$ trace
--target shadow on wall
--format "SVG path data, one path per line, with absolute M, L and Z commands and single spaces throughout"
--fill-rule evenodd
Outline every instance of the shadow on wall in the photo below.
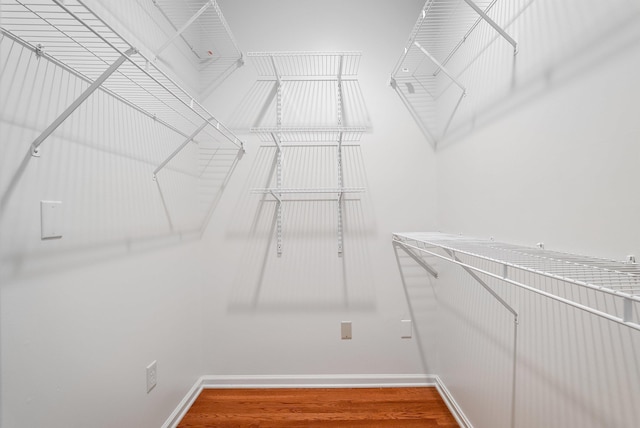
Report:
M 369 199 L 362 193 L 344 194 L 342 215 L 343 237 L 343 256 L 338 256 L 338 208 L 337 195 L 324 193 L 286 195 L 282 196 L 282 255 L 277 254 L 277 202 L 272 195 L 252 193 L 252 189 L 275 186 L 276 146 L 261 146 L 257 152 L 255 160 L 239 201 L 229 233 L 247 240 L 247 245 L 243 253 L 241 267 L 235 279 L 229 305 L 230 311 L 282 311 L 375 310 L 374 281 L 367 244 L 368 238 L 374 231 Z M 283 188 L 333 188 L 337 186 L 336 145 L 283 145 Z M 343 145 L 344 187 L 366 187 L 366 179 L 361 150 L 359 145 Z
M 416 335 L 428 363 L 436 362 L 438 374 L 474 426 L 533 428 L 543 426 L 576 426 L 594 428 L 635 426 L 640 414 L 636 401 L 640 393 L 640 337 L 638 331 L 579 310 L 479 273 L 475 278 L 459 266 L 428 256 L 417 255 L 438 272 L 438 280 L 432 279 L 434 294 L 429 300 L 425 296 L 425 271 L 414 259 L 396 248 L 399 259 L 398 265 L 414 320 L 422 320 L 416 324 Z M 510 279 L 551 293 L 599 308 L 622 310 L 615 296 L 606 296 L 559 280 L 515 270 Z M 513 372 L 514 355 L 513 316 L 497 303 L 480 285 L 479 281 L 484 282 L 519 313 L 515 353 L 515 377 Z M 470 256 L 460 255 L 460 261 L 499 275 L 504 266 L 488 260 L 477 260 Z M 430 325 L 439 325 L 437 330 L 423 330 Z
M 638 42 L 640 7 L 635 0 L 618 0 L 603 2 L 597 0 L 573 1 L 528 0 L 485 2 L 480 7 L 517 43 L 517 55 L 511 44 L 470 8 L 465 6 L 448 14 L 436 13 L 439 9 L 448 10 L 454 6 L 447 0 L 437 0 L 430 5 L 424 21 L 416 31 L 415 39 L 420 47 L 411 41 L 403 61 L 398 63 L 392 75 L 392 86 L 428 140 L 435 148 L 450 144 L 560 85 L 624 52 L 630 46 Z M 450 29 L 446 37 L 433 37 L 433 30 L 444 26 Z M 446 72 L 421 50 L 426 49 Z
M 30 143 L 89 86 L 87 82 L 3 35 L 1 43 L 2 67 L 0 77 L 0 133 L 3 143 L 0 149 L 0 278 L 5 279 L 28 275 L 40 275 L 126 255 L 136 251 L 149 250 L 199 238 L 241 155 L 241 151 L 219 148 L 214 130 L 206 128 L 158 173 L 155 182 L 151 173 L 177 147 L 186 140 L 184 136 L 105 92 L 97 90 L 41 145 L 41 157 L 30 157 Z M 61 239 L 40 240 L 40 200 L 62 201 L 60 223 Z

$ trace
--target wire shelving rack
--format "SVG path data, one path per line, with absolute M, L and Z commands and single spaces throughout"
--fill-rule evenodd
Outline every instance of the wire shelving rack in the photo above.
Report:
M 344 51 L 342 52 L 254 52 L 246 54 L 254 64 L 259 80 L 270 81 L 274 83 L 276 110 L 276 126 L 261 126 L 250 129 L 264 142 L 273 142 L 276 146 L 276 187 L 252 189 L 252 193 L 272 196 L 276 202 L 277 242 L 278 257 L 282 255 L 282 243 L 283 202 L 296 200 L 294 195 L 315 194 L 334 195 L 329 199 L 337 203 L 337 225 L 338 255 L 343 255 L 343 201 L 345 194 L 365 192 L 363 188 L 344 187 L 343 172 L 342 143 L 359 141 L 366 130 L 367 126 L 346 126 L 344 115 L 345 94 L 343 88 L 343 81 L 356 81 L 361 57 L 361 52 Z M 337 188 L 283 188 L 283 157 L 282 148 L 284 143 L 319 143 L 336 145 Z M 283 123 L 283 106 L 287 101 L 283 93 L 283 86 L 291 82 L 331 82 L 333 94 L 330 98 L 335 104 L 335 113 L 334 124 L 330 126 L 318 126 L 312 123 L 305 126 L 288 126 Z M 322 99 L 322 103 L 328 103 L 327 99 Z

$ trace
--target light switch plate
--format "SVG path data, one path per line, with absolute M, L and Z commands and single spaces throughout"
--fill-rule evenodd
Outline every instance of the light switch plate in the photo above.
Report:
M 404 319 L 406 320 L 401 320 L 401 338 L 407 339 L 412 337 L 412 320 L 408 320 Z
M 342 321 L 341 324 L 341 338 L 344 340 L 348 340 L 352 339 L 352 325 L 351 321 Z
M 41 211 L 41 240 L 58 239 L 62 238 L 61 224 L 62 222 L 62 201 L 40 201 Z

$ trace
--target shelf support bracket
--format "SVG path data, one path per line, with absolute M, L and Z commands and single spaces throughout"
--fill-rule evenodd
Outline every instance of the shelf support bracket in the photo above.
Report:
M 337 228 L 338 250 L 338 257 L 342 256 L 343 252 L 343 203 L 344 187 L 343 183 L 342 162 L 342 133 L 340 131 L 338 141 L 337 158 L 338 180 L 338 186 L 339 192 L 337 202 Z
M 273 190 L 274 189 L 268 189 L 269 193 L 275 198 L 278 203 L 278 204 L 282 203 L 281 197 L 277 195 Z
M 518 49 L 516 41 L 508 34 L 479 7 L 475 4 L 473 0 L 463 0 L 477 13 L 492 27 L 509 43 L 513 46 L 514 50 L 514 55 L 517 54 Z
M 153 172 L 153 177 L 155 181 L 157 173 L 161 170 L 190 142 L 210 123 L 209 119 L 197 128 L 192 134 L 188 136 L 186 140 L 167 157 Z
M 155 54 L 154 61 L 157 59 L 161 52 L 165 50 L 168 46 L 172 44 L 176 38 L 181 37 L 182 33 L 194 23 L 209 7 L 213 6 L 213 2 L 214 1 L 210 0 L 202 6 L 182 27 L 178 29 L 176 33 L 171 36 L 157 51 Z M 164 15 L 164 12 L 157 3 L 158 2 L 154 0 L 154 3 L 161 11 Z
M 344 191 L 342 157 L 342 147 L 343 133 L 341 130 L 338 134 L 337 159 L 337 171 L 338 175 L 337 180 L 338 187 L 340 191 L 338 195 L 337 204 L 337 229 L 338 251 L 338 255 L 340 258 L 343 254 L 343 197 Z M 343 104 L 342 81 L 343 55 L 340 55 L 339 66 L 337 78 L 337 121 L 338 127 L 342 128 L 343 124 Z
M 404 246 L 402 242 L 393 240 L 393 242 L 396 247 L 402 250 L 417 263 L 431 275 L 437 279 L 438 277 L 438 272 L 431 266 L 420 257 L 415 254 L 415 253 L 405 246 Z
M 461 261 L 452 251 L 445 248 L 443 249 L 446 253 L 450 255 L 452 261 L 458 264 L 477 282 L 488 292 L 504 307 L 514 316 L 517 322 L 518 313 L 501 297 L 472 270 L 469 268 L 463 265 Z M 506 279 L 506 269 L 507 265 L 503 265 L 504 267 L 504 275 L 503 279 Z
M 282 87 L 279 74 L 273 56 L 271 56 L 271 62 L 277 79 L 276 86 L 276 120 L 277 130 L 276 134 L 270 133 L 276 145 L 276 186 L 279 191 L 282 187 L 282 156 L 281 138 L 282 116 Z M 282 252 L 282 228 L 283 218 L 282 201 L 277 197 L 276 218 L 277 248 L 277 256 L 281 258 Z M 274 196 L 276 195 L 272 192 Z
M 448 71 L 444 65 L 443 65 L 434 57 L 423 47 L 422 47 L 418 41 L 414 41 L 414 45 L 420 49 L 427 57 L 431 61 L 457 85 L 463 92 L 463 94 L 466 94 L 466 88 Z
M 130 48 L 105 70 L 79 97 L 42 132 L 32 143 L 30 147 L 32 156 L 39 157 L 39 147 L 74 111 L 94 92 L 103 84 L 105 80 L 113 74 L 129 57 L 138 51 L 134 48 Z

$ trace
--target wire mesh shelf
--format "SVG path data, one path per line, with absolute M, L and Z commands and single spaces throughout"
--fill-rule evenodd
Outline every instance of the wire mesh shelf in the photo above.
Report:
M 344 78 L 352 78 L 357 75 L 361 56 L 361 52 L 344 51 L 346 52 L 255 52 L 247 53 L 247 57 L 251 58 L 258 74 L 262 78 L 281 79 L 294 78 L 329 78 L 333 79 Z
M 169 23 L 175 32 L 172 37 L 168 40 L 158 49 L 157 54 L 161 55 L 162 50 L 179 38 L 184 42 L 193 55 L 194 64 L 199 71 L 201 82 L 201 89 L 204 90 L 221 81 L 232 72 L 244 64 L 243 55 L 216 0 L 152 0 L 159 12 Z
M 40 55 L 71 70 L 86 81 L 95 82 L 114 64 L 124 57 L 125 61 L 100 85 L 101 89 L 128 103 L 184 136 L 189 136 L 199 129 L 196 139 L 226 144 L 241 148 L 242 141 L 216 119 L 185 90 L 96 15 L 80 0 L 1 0 L 0 5 L 2 33 L 11 37 Z M 208 124 L 200 129 L 203 123 Z
M 259 137 L 262 142 L 273 142 L 275 137 L 279 135 L 279 141 L 283 143 L 294 142 L 300 143 L 311 142 L 337 142 L 340 138 L 342 142 L 352 142 L 359 141 L 366 130 L 366 127 L 269 127 L 260 127 L 258 128 L 252 128 L 251 132 Z
M 632 321 L 632 305 L 640 302 L 640 267 L 635 263 L 617 261 L 547 250 L 539 247 L 528 247 L 486 240 L 439 233 L 394 233 L 393 241 L 408 248 L 435 256 L 489 275 L 493 277 L 555 299 L 611 320 L 640 330 L 640 324 Z M 549 278 L 608 295 L 623 299 L 624 307 L 622 317 L 610 309 L 611 313 L 568 297 L 556 295 L 533 284 L 523 284 L 515 280 L 509 272 L 514 270 Z M 491 272 L 480 269 L 474 260 L 483 260 L 493 263 L 501 269 Z M 466 256 L 464 264 L 460 260 L 459 256 Z M 436 253 L 435 250 L 443 250 L 444 254 Z
M 260 80 L 274 81 L 277 96 L 273 97 L 276 104 L 276 124 L 268 124 L 250 128 L 251 132 L 255 134 L 264 142 L 286 142 L 309 143 L 317 142 L 336 143 L 359 141 L 368 128 L 360 123 L 346 123 L 346 109 L 364 110 L 364 106 L 360 103 L 359 91 L 357 85 L 357 75 L 361 56 L 361 52 L 253 52 L 246 54 L 254 65 Z M 325 107 L 332 106 L 329 118 L 320 117 L 320 112 L 298 111 L 311 100 Z M 304 125 L 286 123 L 285 120 L 300 119 L 293 116 L 307 113 L 303 119 Z M 363 117 L 367 115 L 353 114 L 349 110 L 349 116 Z M 346 81 L 357 86 L 342 86 Z M 311 84 L 300 86 L 304 81 Z M 312 85 L 313 81 L 323 86 Z M 297 108 L 291 111 L 290 104 Z
M 465 64 L 458 64 L 454 69 L 449 69 L 451 60 L 479 25 L 490 26 L 495 33 L 501 35 L 513 48 L 513 53 L 517 52 L 517 42 L 490 17 L 497 0 L 427 0 L 410 35 L 409 39 L 391 74 L 391 85 L 400 96 L 434 147 L 446 133 L 464 98 L 467 94 L 467 88 L 461 75 L 466 69 Z

